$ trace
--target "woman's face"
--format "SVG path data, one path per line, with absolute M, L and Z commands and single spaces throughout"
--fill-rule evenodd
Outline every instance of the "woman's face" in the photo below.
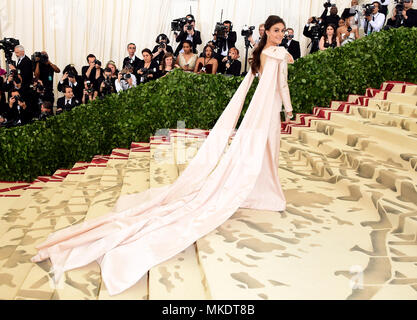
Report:
M 142 53 L 145 62 L 147 63 L 151 62 L 151 55 L 147 52 L 143 52 L 143 55 Z
M 236 50 L 232 49 L 229 51 L 229 57 L 230 55 L 231 59 L 236 60 L 238 59 L 238 54 Z
M 285 25 L 282 23 L 278 23 L 274 25 L 270 28 L 271 29 L 265 31 L 268 37 L 268 41 L 272 43 L 274 45 L 280 45 L 285 35 Z
M 171 57 L 167 57 L 165 60 L 165 65 L 168 66 L 172 66 L 173 62 L 173 58 Z
M 191 49 L 190 45 L 188 43 L 184 43 L 183 46 L 184 53 L 188 54 L 189 52 L 190 54 Z
M 338 25 L 339 27 L 343 27 L 345 25 L 345 21 L 342 19 L 340 19 Z
M 114 65 L 110 64 L 109 64 L 106 66 L 112 70 L 112 74 L 113 76 L 116 72 L 116 69 Z
M 211 47 L 207 47 L 205 51 L 205 54 L 207 58 L 211 58 L 212 56 L 212 51 Z
M 334 29 L 330 26 L 328 26 L 326 30 L 326 34 L 329 36 L 333 36 L 334 34 Z

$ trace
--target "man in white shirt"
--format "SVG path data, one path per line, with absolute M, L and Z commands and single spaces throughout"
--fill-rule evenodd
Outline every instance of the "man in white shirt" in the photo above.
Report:
M 372 33 L 381 31 L 384 25 L 385 21 L 385 15 L 379 12 L 380 5 L 381 5 L 379 1 L 375 1 L 371 4 L 375 7 L 374 8 L 371 15 L 367 16 L 365 16 L 364 23 L 363 22 L 365 34 L 368 35 Z

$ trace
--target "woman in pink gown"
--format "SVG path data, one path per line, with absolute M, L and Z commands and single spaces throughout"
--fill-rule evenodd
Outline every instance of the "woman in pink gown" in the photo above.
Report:
M 285 29 L 284 21 L 276 16 L 270 16 L 265 23 L 266 33 L 255 51 L 251 60 L 252 72 L 248 73 L 197 154 L 180 177 L 171 185 L 162 188 L 150 189 L 142 193 L 120 197 L 112 212 L 100 218 L 78 224 L 51 234 L 46 241 L 36 247 L 40 251 L 31 261 L 39 262 L 49 258 L 52 262 L 55 281 L 66 271 L 84 266 L 94 261 L 99 263 L 103 280 L 111 296 L 119 294 L 135 284 L 151 268 L 173 257 L 224 223 L 240 208 L 279 211 L 285 210 L 286 202 L 278 176 L 278 164 L 280 145 L 280 114 L 283 104 L 288 118 L 292 118 L 292 109 L 287 79 L 287 63 L 292 62 L 292 58 L 283 47 L 278 47 L 283 38 Z M 260 80 L 245 116 L 227 152 L 229 137 L 234 133 L 245 99 L 256 73 L 260 75 Z

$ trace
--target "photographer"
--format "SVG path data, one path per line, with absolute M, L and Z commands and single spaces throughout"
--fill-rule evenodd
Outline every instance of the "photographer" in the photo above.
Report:
M 105 70 L 106 69 L 110 69 L 111 71 L 111 78 L 114 83 L 117 80 L 119 72 L 116 65 L 114 61 L 111 60 L 107 62 Z
M 216 30 L 213 35 L 213 42 L 218 49 L 219 49 L 218 53 L 222 56 L 222 59 L 228 55 L 229 49 L 235 47 L 235 45 L 237 41 L 237 33 L 234 31 L 232 31 L 232 22 L 228 20 L 227 20 L 223 22 L 224 29 L 225 30 L 220 33 Z
M 152 52 L 147 48 L 143 50 L 142 49 L 143 60 L 139 64 L 139 69 L 137 72 L 138 76 L 139 75 L 138 79 L 139 79 L 138 83 L 145 83 L 156 79 L 156 76 L 159 69 L 159 66 L 156 61 L 152 60 Z
M 54 101 L 54 95 L 52 91 L 46 89 L 42 81 L 43 80 L 38 80 L 34 78 L 32 86 L 32 90 L 31 95 L 27 96 L 27 100 L 30 101 L 30 102 L 33 107 L 31 111 L 32 111 L 33 117 L 37 118 L 41 112 L 40 107 L 43 102 L 50 102 L 52 105 Z
M 301 52 L 300 45 L 298 41 L 294 40 L 294 31 L 292 28 L 288 28 L 285 36 L 280 46 L 282 46 L 286 48 L 288 52 L 292 55 L 293 59 L 296 60 L 300 58 L 301 56 Z
M 123 60 L 123 65 L 122 69 L 125 69 L 128 63 L 129 64 L 132 66 L 133 66 L 133 73 L 136 73 L 139 68 L 139 64 L 142 60 L 135 55 L 136 51 L 136 45 L 133 43 L 129 43 L 127 47 L 128 52 L 128 56 Z
M 171 53 L 173 54 L 174 52 L 172 47 L 168 45 L 170 42 L 168 38 L 165 34 L 159 34 L 156 40 L 157 45 L 158 44 L 152 51 L 153 56 L 152 59 L 156 61 L 159 66 L 163 58 L 167 53 Z
M 65 67 L 63 71 L 63 76 L 61 79 L 58 83 L 57 87 L 58 91 L 63 93 L 64 91 L 65 86 L 70 86 L 73 90 L 74 96 L 75 96 L 77 100 L 81 100 L 82 96 L 83 86 L 82 88 L 83 78 L 79 76 L 77 71 L 74 65 L 70 64 Z
M 360 11 L 361 11 L 358 0 L 352 0 L 351 3 L 351 7 L 349 8 L 345 8 L 340 18 L 345 20 L 349 17 L 354 16 L 354 18 L 355 24 L 359 24 L 360 18 Z
M 190 14 L 186 16 L 186 21 L 187 21 L 179 35 L 178 36 L 175 32 L 176 38 L 176 42 L 180 42 L 175 52 L 175 56 L 177 56 L 178 58 L 179 53 L 183 53 L 183 45 L 186 40 L 187 40 L 191 41 L 192 45 L 192 51 L 193 53 L 197 53 L 196 46 L 202 44 L 201 35 L 200 31 L 195 30 L 195 21 L 194 16 Z
M 338 13 L 338 9 L 335 4 L 331 4 L 330 1 L 331 0 L 328 0 L 324 5 L 325 8 L 321 16 L 321 17 L 323 21 L 324 28 L 325 28 L 330 24 L 337 26 L 340 19 L 339 15 L 336 13 Z M 330 15 L 326 15 L 328 14 L 328 10 L 330 7 Z
M 413 0 L 403 0 L 403 3 L 402 7 L 405 9 L 399 14 L 397 10 L 397 7 L 401 7 L 401 5 L 401 4 L 396 6 L 393 10 L 393 14 L 391 18 L 388 20 L 387 25 L 392 27 L 396 27 L 397 28 L 402 26 L 405 27 L 417 27 L 417 10 L 413 9 Z
M 10 123 L 14 126 L 28 124 L 32 118 L 32 114 L 30 110 L 30 107 L 25 100 L 20 94 L 19 90 L 14 89 L 10 92 L 9 105 L 9 109 L 7 115 L 8 123 Z
M 256 40 L 254 40 L 252 35 L 248 37 L 249 40 L 251 44 L 255 49 L 259 43 L 264 35 L 265 33 L 265 24 L 261 24 L 259 27 L 259 38 Z
M 238 59 L 239 59 L 239 50 L 236 48 L 230 48 L 228 57 L 223 58 L 222 62 L 223 66 L 222 69 L 224 70 L 222 74 L 236 76 L 240 76 L 242 64 L 241 63 Z
M 53 116 L 52 105 L 54 104 L 50 103 L 52 102 L 46 101 L 41 104 L 41 108 L 40 110 L 41 112 L 37 118 L 37 120 L 43 121 L 52 116 Z
M 33 67 L 32 62 L 25 54 L 25 50 L 23 46 L 19 45 L 15 47 L 14 52 L 16 56 L 17 59 L 15 67 L 13 64 L 9 64 L 9 67 L 11 71 L 17 71 L 17 75 L 21 76 L 22 86 L 24 90 L 28 89 L 32 81 L 33 77 Z
M 61 73 L 60 69 L 54 64 L 50 61 L 47 52 L 44 51 L 40 52 L 35 52 L 32 58 L 32 62 L 35 67 L 34 73 L 34 77 L 42 81 L 45 91 L 49 92 L 53 94 L 53 83 L 54 73 Z
M 98 80 L 99 92 L 99 97 L 103 97 L 105 96 L 116 92 L 116 88 L 115 83 L 116 79 L 112 80 L 112 72 L 110 68 L 106 68 L 104 71 L 103 76 Z
M 93 54 L 89 54 L 87 57 L 87 61 L 89 65 L 87 66 L 82 67 L 82 75 L 84 80 L 90 80 L 94 85 L 96 90 L 98 91 L 99 89 L 98 79 L 100 79 L 103 75 L 103 70 L 101 67 L 102 63 L 98 60 L 96 58 Z
M 126 68 L 121 71 L 118 75 L 118 77 L 116 81 L 115 82 L 115 87 L 117 92 L 124 91 L 137 86 L 137 80 L 136 76 L 133 74 L 133 68 L 134 67 L 129 64 L 127 64 Z
M 72 109 L 80 104 L 79 100 L 77 100 L 74 96 L 74 95 L 73 91 L 71 87 L 66 86 L 65 88 L 64 86 L 64 97 L 59 98 L 57 101 L 57 108 L 56 113 L 59 114 L 65 111 L 71 111 Z
M 319 43 L 320 39 L 324 33 L 324 26 L 321 18 L 317 19 L 316 17 L 310 17 L 308 20 L 307 24 L 305 26 L 303 31 L 303 35 L 311 39 L 311 43 L 308 45 L 312 47 L 311 48 L 310 54 L 319 51 Z
M 94 90 L 94 87 L 91 81 L 87 80 L 85 81 L 84 82 L 84 88 L 81 101 L 83 105 L 84 104 L 85 104 L 96 99 L 98 95 L 98 91 Z
M 374 1 L 371 6 L 370 6 L 364 11 L 365 18 L 363 22 L 364 27 L 365 35 L 368 35 L 372 33 L 381 31 L 383 27 L 385 21 L 385 17 L 384 14 L 380 13 L 379 10 L 380 5 L 379 1 Z

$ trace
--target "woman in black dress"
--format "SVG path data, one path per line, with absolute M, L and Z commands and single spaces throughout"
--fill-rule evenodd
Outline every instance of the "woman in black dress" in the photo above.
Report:
M 204 56 L 199 58 L 196 63 L 195 67 L 194 72 L 199 74 L 201 73 L 212 74 L 216 74 L 217 72 L 218 66 L 218 62 L 216 58 L 214 56 L 214 52 L 212 47 L 208 45 L 204 48 L 203 53 L 204 51 Z
M 153 56 L 153 60 L 157 61 L 158 65 L 160 65 L 164 57 L 167 53 L 174 53 L 173 48 L 169 45 L 170 41 L 166 35 L 165 34 L 161 34 L 157 36 L 156 42 L 157 44 L 152 51 Z
M 143 60 L 139 61 L 137 75 L 138 73 L 138 79 L 137 83 L 144 83 L 148 82 L 157 78 L 157 73 L 159 69 L 159 67 L 158 63 L 154 60 L 152 60 L 152 52 L 147 48 L 143 50 L 142 49 Z
M 322 35 L 319 45 L 320 50 L 325 50 L 329 48 L 333 48 L 340 47 L 340 44 L 339 39 L 337 36 L 336 30 L 336 26 L 333 24 L 329 24 L 326 29 L 326 33 L 323 37 Z

